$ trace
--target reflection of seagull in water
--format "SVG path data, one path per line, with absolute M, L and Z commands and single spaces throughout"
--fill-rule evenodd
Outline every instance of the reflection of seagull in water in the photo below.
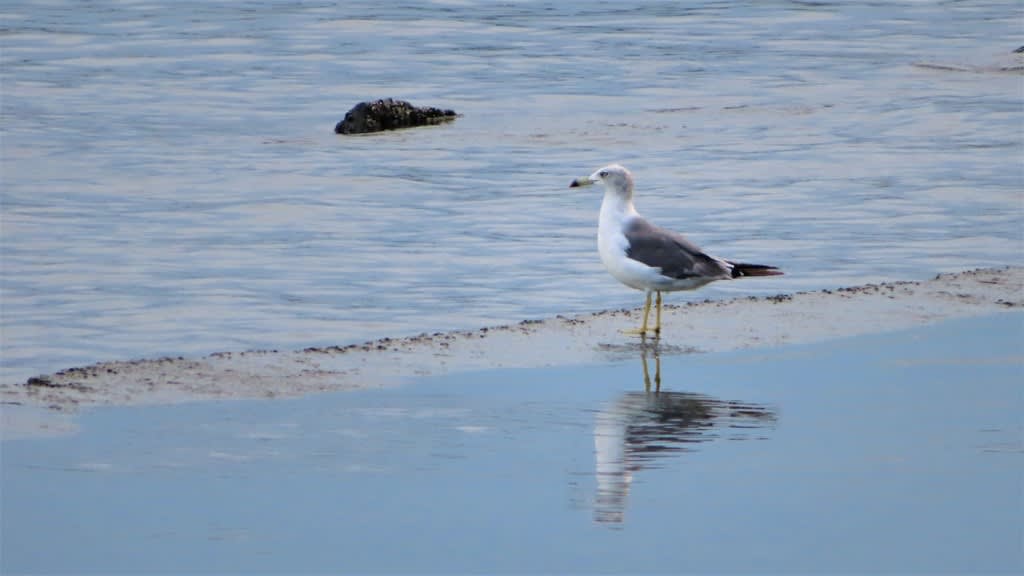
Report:
M 595 521 L 603 523 L 622 523 L 624 516 L 627 498 L 634 471 L 657 467 L 657 460 L 674 453 L 694 450 L 696 444 L 722 438 L 737 440 L 750 438 L 742 430 L 758 429 L 774 424 L 777 416 L 772 409 L 758 404 L 719 400 L 702 394 L 666 391 L 651 392 L 648 385 L 646 392 L 627 392 L 612 404 L 597 414 L 594 432 L 597 481 L 597 494 L 595 506 Z M 647 357 L 643 356 L 645 379 L 647 383 Z M 660 369 L 654 378 L 660 382 Z M 723 436 L 724 431 L 734 432 Z
M 772 266 L 734 262 L 708 255 L 682 235 L 653 225 L 639 215 L 633 204 L 634 181 L 631 173 L 624 167 L 615 164 L 599 169 L 589 176 L 575 179 L 570 186 L 577 187 L 601 183 L 606 187 L 600 213 L 598 239 L 599 254 L 604 265 L 615 278 L 630 287 L 645 291 L 646 297 L 641 328 L 628 332 L 643 336 L 647 334 L 652 292 L 657 294 L 656 321 L 652 331 L 656 336 L 660 334 L 661 327 L 662 291 L 693 290 L 714 281 L 752 276 L 767 276 L 782 275 L 781 271 Z

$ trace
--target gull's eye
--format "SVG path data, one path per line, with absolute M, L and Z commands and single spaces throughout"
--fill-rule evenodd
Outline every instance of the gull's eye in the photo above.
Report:
M 602 171 L 598 173 L 600 177 L 603 178 L 608 176 L 608 172 L 606 171 Z

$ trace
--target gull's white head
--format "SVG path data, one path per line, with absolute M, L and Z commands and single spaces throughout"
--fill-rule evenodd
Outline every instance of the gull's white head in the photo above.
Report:
M 625 198 L 631 198 L 634 186 L 632 174 L 623 166 L 616 164 L 612 164 L 601 168 L 591 174 L 590 176 L 578 178 L 572 181 L 569 187 L 578 187 L 587 186 L 600 183 L 604 185 L 607 190 Z

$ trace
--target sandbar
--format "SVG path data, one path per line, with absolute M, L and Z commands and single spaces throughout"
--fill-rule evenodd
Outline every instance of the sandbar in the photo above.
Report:
M 428 333 L 399 338 L 384 338 L 363 343 L 289 351 L 265 350 L 213 353 L 202 358 L 165 358 L 101 362 L 34 377 L 25 382 L 0 385 L 0 402 L 7 413 L 19 407 L 66 413 L 93 406 L 161 404 L 217 399 L 290 397 L 322 392 L 391 386 L 422 376 L 500 368 L 525 368 L 591 364 L 635 357 L 637 351 L 654 341 L 620 333 L 639 324 L 640 309 L 604 311 L 571 317 L 563 316 L 463 331 Z M 724 300 L 697 300 L 678 305 L 666 305 L 658 348 L 661 355 L 704 353 L 803 343 L 903 329 L 944 320 L 1020 309 L 1024 304 L 1024 267 L 1001 267 L 940 274 L 929 280 L 892 282 L 763 297 L 741 297 Z

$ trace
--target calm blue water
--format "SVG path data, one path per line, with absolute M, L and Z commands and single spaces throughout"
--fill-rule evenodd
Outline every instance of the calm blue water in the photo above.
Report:
M 1020 44 L 1021 5 L 1012 3 L 649 2 L 282 2 L 8 1 L 0 7 L 2 340 L 3 382 L 93 361 L 257 348 L 298 348 L 638 305 L 641 297 L 610 279 L 597 260 L 594 238 L 600 192 L 571 192 L 568 181 L 613 160 L 625 163 L 637 174 L 639 210 L 662 224 L 682 230 L 713 253 L 785 267 L 787 277 L 709 287 L 699 297 L 778 292 L 888 279 L 925 278 L 939 271 L 1023 261 L 1022 75 L 983 71 Z M 332 126 L 358 101 L 389 96 L 455 109 L 465 115 L 449 126 L 366 137 L 336 137 Z M 919 61 L 978 66 L 978 72 L 953 72 L 912 66 Z
M 1010 573 L 1024 568 L 1021 486 L 1024 478 L 1024 396 L 1020 355 L 1024 313 L 1007 313 L 885 335 L 766 350 L 660 358 L 661 393 L 645 392 L 642 357 L 587 367 L 496 371 L 414 380 L 409 386 L 284 400 L 217 402 L 161 407 L 96 409 L 81 415 L 79 433 L 64 438 L 3 441 L 0 571 L 71 573 L 599 573 Z M 659 371 L 653 353 L 646 360 L 651 381 Z

